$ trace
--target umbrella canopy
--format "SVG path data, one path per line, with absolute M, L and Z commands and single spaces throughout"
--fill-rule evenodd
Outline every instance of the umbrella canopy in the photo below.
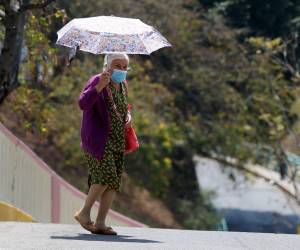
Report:
M 149 54 L 163 47 L 171 46 L 171 44 L 162 36 L 160 32 L 153 27 L 144 23 L 139 19 L 127 18 L 112 16 L 96 16 L 98 17 L 78 18 L 72 20 L 63 27 L 57 32 L 58 36 L 56 43 L 57 44 L 69 47 L 74 49 L 78 49 L 96 54 L 117 53 L 123 52 L 129 54 Z

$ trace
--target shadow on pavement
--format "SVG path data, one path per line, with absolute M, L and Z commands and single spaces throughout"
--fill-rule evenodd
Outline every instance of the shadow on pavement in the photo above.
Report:
M 133 236 L 123 235 L 113 235 L 85 234 L 79 234 L 76 236 L 66 236 L 68 235 L 62 236 L 50 236 L 51 239 L 56 239 L 75 240 L 95 241 L 105 241 L 124 242 L 144 243 L 164 243 L 160 241 L 149 240 L 143 239 L 129 239 L 126 237 L 131 237 Z

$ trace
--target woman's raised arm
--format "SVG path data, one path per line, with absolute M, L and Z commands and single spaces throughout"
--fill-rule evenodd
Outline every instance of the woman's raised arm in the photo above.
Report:
M 91 77 L 80 94 L 79 98 L 78 99 L 78 106 L 79 106 L 81 110 L 86 110 L 92 108 L 93 105 L 99 96 L 99 92 L 97 90 L 95 86 L 98 82 L 99 80 L 99 76 L 97 75 L 92 77 Z

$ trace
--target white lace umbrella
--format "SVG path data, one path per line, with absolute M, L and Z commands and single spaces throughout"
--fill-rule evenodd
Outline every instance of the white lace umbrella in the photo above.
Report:
M 78 49 L 96 54 L 117 53 L 123 52 L 129 54 L 149 54 L 163 47 L 172 46 L 155 28 L 144 23 L 139 19 L 127 18 L 112 16 L 96 16 L 98 17 L 78 18 L 72 20 L 63 27 L 57 32 L 58 36 L 56 43 L 57 44 L 72 48 L 76 53 L 76 49 Z

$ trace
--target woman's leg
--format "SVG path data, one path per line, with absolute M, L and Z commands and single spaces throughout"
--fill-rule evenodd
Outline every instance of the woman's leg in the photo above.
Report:
M 102 194 L 100 201 L 100 204 L 97 217 L 95 222 L 95 226 L 98 228 L 104 228 L 106 227 L 105 222 L 106 217 L 110 207 L 115 197 L 116 193 L 117 192 L 113 189 L 111 189 L 107 188 Z
M 82 220 L 85 223 L 91 220 L 90 217 L 90 215 L 91 209 L 98 196 L 102 194 L 107 189 L 108 185 L 96 184 L 92 184 L 90 187 L 88 194 L 86 198 L 84 206 L 83 206 L 79 212 L 79 216 Z

